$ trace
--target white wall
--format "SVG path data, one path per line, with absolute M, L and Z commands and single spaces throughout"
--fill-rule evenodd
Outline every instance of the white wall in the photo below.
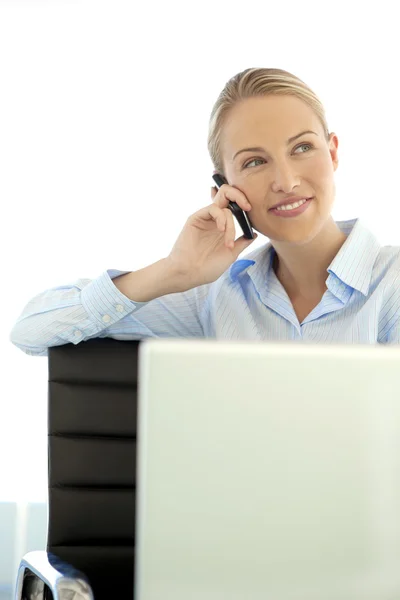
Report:
M 30 551 L 37 550 L 45 550 L 47 541 L 47 504 L 30 502 L 22 503 L 0 501 L 0 600 L 8 600 L 14 597 L 13 595 L 19 563 L 23 555 Z
M 247 2 L 215 1 L 212 5 L 187 2 L 133 2 L 129 0 L 0 0 L 0 173 L 2 304 L 2 381 L 0 435 L 1 476 L 0 500 L 46 501 L 47 454 L 47 359 L 27 356 L 9 343 L 8 334 L 27 301 L 47 288 L 84 277 L 94 278 L 110 267 L 133 271 L 167 255 L 189 214 L 209 203 L 212 168 L 206 146 L 208 119 L 214 101 L 228 78 L 251 65 L 288 69 L 308 83 L 325 103 L 330 129 L 338 134 L 340 163 L 336 173 L 337 199 L 334 214 L 336 219 L 364 218 L 384 244 L 400 244 L 399 140 L 398 93 L 397 79 L 399 48 L 395 3 L 322 2 Z M 266 241 L 261 235 L 253 247 Z

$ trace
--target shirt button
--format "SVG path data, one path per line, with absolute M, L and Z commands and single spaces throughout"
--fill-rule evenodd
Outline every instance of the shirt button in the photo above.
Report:
M 108 315 L 104 315 L 102 318 L 103 322 L 108 323 L 111 319 L 112 318 Z
M 82 336 L 82 332 L 78 330 L 75 331 L 75 335 L 76 337 L 80 337 Z
M 124 311 L 123 305 L 119 304 L 117 305 L 116 306 L 116 310 L 119 312 L 123 312 L 123 309 Z

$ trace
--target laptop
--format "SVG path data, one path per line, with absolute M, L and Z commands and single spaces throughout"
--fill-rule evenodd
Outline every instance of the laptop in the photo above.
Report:
M 321 345 L 290 343 L 232 342 L 202 339 L 145 339 L 139 350 L 137 495 L 136 516 L 135 600 L 398 600 L 400 596 L 400 348 L 375 345 Z

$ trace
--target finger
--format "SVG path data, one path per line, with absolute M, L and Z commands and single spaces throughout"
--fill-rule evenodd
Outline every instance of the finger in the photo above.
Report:
M 228 207 L 227 209 L 223 209 L 224 214 L 226 218 L 225 235 L 225 245 L 233 250 L 235 241 L 236 233 L 233 216 L 231 211 Z
M 209 215 L 216 223 L 218 228 L 221 232 L 225 232 L 226 228 L 226 225 L 227 217 L 222 209 L 220 209 L 217 205 L 213 204 L 206 208 L 206 209 Z
M 213 198 L 215 203 L 221 208 L 225 208 L 228 207 L 230 201 L 236 202 L 241 209 L 248 211 L 252 208 L 247 198 L 243 192 L 237 188 L 230 186 L 226 184 L 223 184 Z
M 249 246 L 253 243 L 258 236 L 256 232 L 254 232 L 254 237 L 253 239 L 249 239 L 242 236 L 236 240 L 233 250 L 236 256 L 236 258 Z

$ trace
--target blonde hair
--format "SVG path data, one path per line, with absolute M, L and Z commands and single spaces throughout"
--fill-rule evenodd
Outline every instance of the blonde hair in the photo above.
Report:
M 212 110 L 209 123 L 208 144 L 208 150 L 214 167 L 219 173 L 224 174 L 224 170 L 221 152 L 221 139 L 223 127 L 229 112 L 236 103 L 248 98 L 272 95 L 287 95 L 296 96 L 310 106 L 318 118 L 323 128 L 326 141 L 329 142 L 329 132 L 324 107 L 315 93 L 300 79 L 294 75 L 284 70 L 271 68 L 249 68 L 232 77 L 226 84 L 217 99 Z

